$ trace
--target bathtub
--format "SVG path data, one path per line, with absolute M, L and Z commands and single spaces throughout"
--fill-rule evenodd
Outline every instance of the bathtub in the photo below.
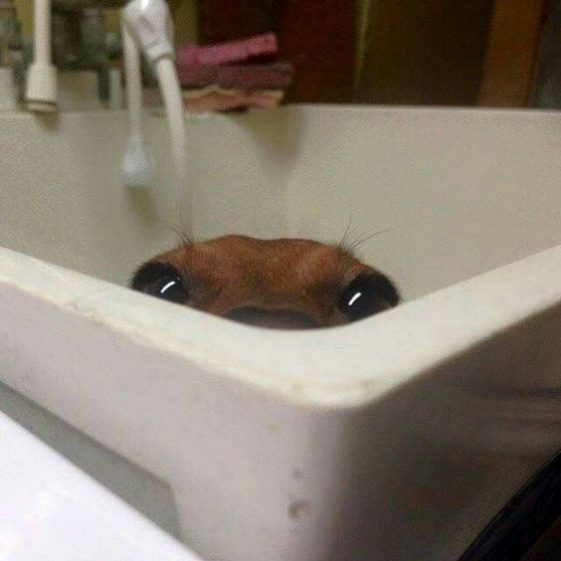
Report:
M 264 237 L 292 236 L 339 242 L 350 223 L 351 239 L 374 234 L 356 253 L 396 279 L 406 301 L 400 307 L 349 326 L 308 332 L 284 332 L 250 327 L 150 298 L 124 288 L 133 269 L 148 257 L 177 243 L 165 121 L 157 111 L 147 116 L 147 132 L 159 165 L 156 188 L 129 192 L 120 183 L 119 166 L 126 139 L 125 114 L 111 111 L 64 113 L 55 121 L 14 114 L 0 116 L 0 245 L 0 408 L 205 559 L 232 561 L 449 561 L 458 557 L 493 516 L 561 445 L 561 124 L 558 113 L 427 109 L 293 106 L 270 112 L 188 119 L 190 180 L 183 204 L 191 208 L 190 235 L 199 239 L 232 232 Z

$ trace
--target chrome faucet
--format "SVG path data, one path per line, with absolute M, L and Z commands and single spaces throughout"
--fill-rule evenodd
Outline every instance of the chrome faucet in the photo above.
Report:
M 16 94 L 19 101 L 23 101 L 24 72 L 25 64 L 25 46 L 21 30 L 21 24 L 18 18 L 16 8 L 13 0 L 0 0 L 0 67 L 9 67 L 12 71 L 13 83 L 16 89 Z
M 109 99 L 109 61 L 106 37 L 106 28 L 103 10 L 99 7 L 94 6 L 85 8 L 79 11 L 69 11 L 60 9 L 57 2 L 53 5 L 52 26 L 52 53 L 54 65 L 61 70 L 93 70 L 98 73 L 99 97 L 105 101 Z

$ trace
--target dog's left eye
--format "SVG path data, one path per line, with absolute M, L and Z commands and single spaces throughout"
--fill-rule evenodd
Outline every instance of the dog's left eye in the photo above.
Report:
M 342 312 L 352 321 L 356 321 L 367 317 L 396 305 L 399 300 L 399 296 L 394 286 L 388 278 L 380 274 L 361 274 L 354 279 L 343 291 L 339 297 L 337 304 L 338 308 Z
M 181 279 L 177 277 L 163 277 L 147 288 L 146 292 L 158 297 L 164 299 L 174 302 L 180 302 L 185 301 L 188 297 L 188 293 Z
M 143 265 L 135 274 L 131 284 L 132 288 L 150 295 L 166 300 L 177 303 L 185 303 L 189 298 L 189 292 L 184 280 L 177 269 L 171 265 L 156 262 Z

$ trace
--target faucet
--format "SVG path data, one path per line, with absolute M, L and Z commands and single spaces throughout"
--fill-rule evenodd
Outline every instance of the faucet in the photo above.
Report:
M 56 112 L 57 102 L 56 68 L 78 70 L 92 69 L 98 72 L 101 99 L 107 99 L 109 94 L 109 81 L 108 56 L 105 35 L 105 24 L 102 8 L 118 8 L 125 4 L 125 0 L 35 0 L 34 7 L 35 34 L 34 41 L 34 59 L 29 69 L 26 97 L 29 110 L 37 112 Z
M 56 1 L 53 6 L 52 23 L 52 56 L 55 67 L 60 70 L 66 69 L 73 70 L 94 70 L 98 75 L 99 98 L 104 101 L 109 100 L 109 58 L 106 37 L 106 30 L 103 10 L 98 6 L 87 7 L 80 11 L 60 9 Z
M 10 44 L 18 32 L 18 21 L 16 9 L 13 0 L 0 0 L 0 66 L 5 66 L 9 65 L 9 56 Z
M 124 33 L 130 37 L 129 53 L 138 63 L 124 65 L 127 78 L 127 90 L 133 94 L 133 104 L 129 93 L 129 121 L 131 129 L 138 133 L 139 112 L 141 108 L 139 91 L 141 87 L 139 72 L 129 73 L 128 69 L 140 66 L 139 51 L 143 54 L 155 70 L 165 107 L 171 140 L 174 177 L 173 182 L 175 193 L 177 214 L 176 219 L 181 227 L 188 231 L 186 217 L 190 212 L 190 204 L 184 195 L 187 181 L 185 123 L 183 98 L 174 61 L 175 55 L 172 36 L 173 28 L 169 8 L 164 0 L 34 0 L 35 37 L 34 46 L 34 59 L 29 68 L 26 95 L 28 107 L 31 111 L 39 113 L 56 111 L 56 69 L 53 63 L 51 26 L 53 7 L 59 12 L 83 12 L 88 9 L 90 38 L 98 37 L 95 32 L 100 28 L 99 9 L 120 7 Z M 92 53 L 100 42 L 92 39 L 90 54 L 98 65 L 105 60 L 103 55 Z M 188 209 L 182 211 L 184 200 Z
M 164 103 L 171 138 L 172 158 L 174 166 L 174 175 L 173 182 L 175 193 L 176 222 L 183 230 L 189 232 L 188 221 L 190 210 L 190 191 L 188 190 L 189 199 L 184 198 L 184 191 L 187 184 L 187 166 L 186 159 L 187 153 L 185 129 L 184 102 L 175 64 L 175 56 L 173 44 L 173 27 L 168 6 L 165 0 L 130 0 L 123 10 L 124 27 L 155 70 Z M 185 211 L 182 210 L 183 202 L 187 205 Z
M 25 45 L 21 29 L 21 24 L 18 18 L 17 11 L 13 0 L 0 0 L 0 67 L 11 67 L 13 83 L 15 87 L 17 101 L 23 101 L 24 68 L 25 66 Z

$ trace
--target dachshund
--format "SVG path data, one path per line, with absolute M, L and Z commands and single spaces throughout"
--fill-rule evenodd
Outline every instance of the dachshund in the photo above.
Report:
M 186 243 L 175 249 L 159 255 L 145 263 L 134 273 L 130 285 L 133 289 L 172 302 L 255 326 L 299 329 L 337 326 L 360 320 L 393 307 L 399 303 L 400 296 L 394 283 L 383 273 L 359 261 L 348 251 L 341 247 L 303 239 L 283 239 L 265 240 L 236 235 L 229 235 L 198 243 Z

